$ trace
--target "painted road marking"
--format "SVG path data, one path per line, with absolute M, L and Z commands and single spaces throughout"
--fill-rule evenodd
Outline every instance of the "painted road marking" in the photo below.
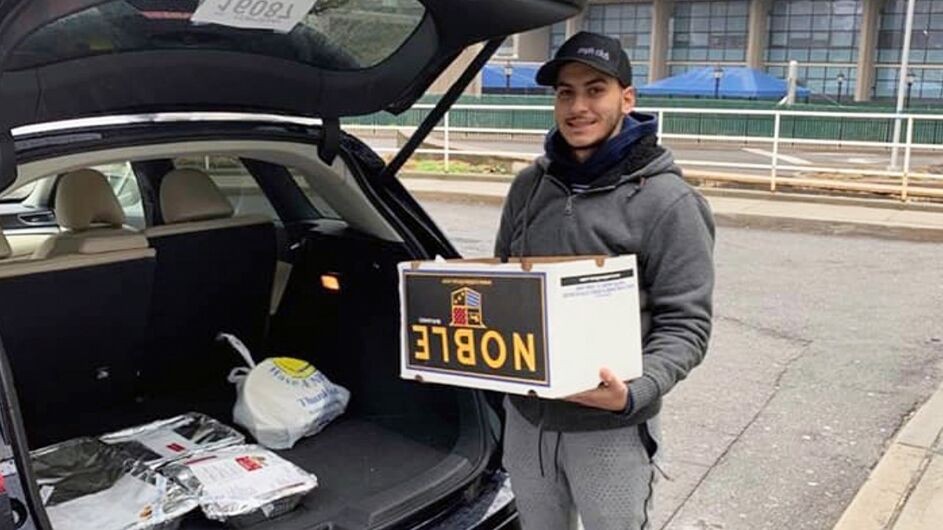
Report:
M 887 158 L 862 158 L 854 157 L 852 158 L 848 158 L 847 162 L 852 164 L 865 165 L 885 164 L 889 162 Z
M 782 154 L 778 154 L 777 159 L 795 165 L 812 165 L 812 162 L 806 160 L 798 157 Z M 743 148 L 742 150 L 749 153 L 757 155 L 764 156 L 771 158 L 774 156 L 772 152 L 760 149 L 752 148 Z

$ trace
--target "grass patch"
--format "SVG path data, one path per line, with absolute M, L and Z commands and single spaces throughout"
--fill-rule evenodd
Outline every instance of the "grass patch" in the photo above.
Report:
M 493 159 L 489 159 L 474 161 L 452 158 L 446 171 L 445 162 L 440 158 L 414 158 L 407 162 L 404 169 L 421 172 L 440 173 L 460 173 L 483 174 L 511 174 L 511 167 L 510 162 Z

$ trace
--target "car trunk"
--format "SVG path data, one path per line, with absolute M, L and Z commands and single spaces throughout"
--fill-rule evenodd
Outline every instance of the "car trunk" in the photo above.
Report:
M 488 428 L 483 397 L 472 391 L 399 379 L 399 326 L 396 263 L 409 258 L 404 245 L 352 233 L 339 222 L 322 222 L 328 229 L 307 223 L 293 228 L 301 240 L 289 281 L 277 313 L 271 318 L 268 344 L 263 351 L 252 352 L 257 360 L 273 356 L 288 356 L 306 359 L 333 381 L 352 392 L 348 410 L 319 434 L 304 439 L 279 454 L 317 476 L 320 485 L 303 499 L 301 506 L 283 517 L 257 525 L 266 528 L 350 528 L 381 527 L 412 518 L 432 515 L 419 512 L 453 494 L 479 477 L 494 449 L 494 433 Z M 213 363 L 216 375 L 193 391 L 180 388 L 172 378 L 159 382 L 162 392 L 126 403 L 105 402 L 88 409 L 88 413 L 51 422 L 48 417 L 25 417 L 32 449 L 78 436 L 92 436 L 196 410 L 232 426 L 235 390 L 225 379 L 229 371 L 243 361 L 220 342 L 219 351 L 207 352 L 207 364 Z M 82 396 L 87 379 L 61 380 L 61 392 Z M 214 528 L 220 526 L 198 515 L 189 516 L 182 528 Z M 319 279 L 324 273 L 340 278 L 340 291 L 324 290 Z M 15 384 L 19 390 L 47 383 L 31 380 L 20 370 Z
M 352 391 L 347 413 L 324 431 L 281 454 L 318 475 L 321 484 L 296 511 L 266 528 L 297 528 L 330 521 L 340 528 L 363 528 L 396 520 L 453 492 L 481 473 L 493 449 L 494 434 L 485 424 L 484 404 L 480 394 L 467 390 L 402 380 L 399 376 L 399 315 L 396 264 L 411 257 L 402 245 L 323 227 L 311 227 L 304 235 L 285 295 L 271 326 L 271 351 L 307 359 L 335 382 Z M 340 279 L 340 291 L 323 290 L 319 278 L 327 273 Z

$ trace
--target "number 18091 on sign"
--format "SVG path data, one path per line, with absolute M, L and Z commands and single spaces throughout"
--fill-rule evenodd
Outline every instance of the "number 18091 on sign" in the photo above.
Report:
M 291 31 L 313 7 L 315 0 L 207 0 L 200 5 L 191 18 L 192 23 L 211 23 L 235 27 L 251 29 L 265 29 L 286 32 Z

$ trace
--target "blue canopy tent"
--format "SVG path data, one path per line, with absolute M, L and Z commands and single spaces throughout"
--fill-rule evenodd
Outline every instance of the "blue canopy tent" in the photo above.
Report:
M 509 81 L 505 73 L 505 63 L 488 63 L 482 70 L 482 88 L 486 91 L 498 91 L 507 89 L 510 80 L 509 89 L 516 91 L 542 91 L 546 88 L 537 84 L 535 80 L 536 72 L 541 64 L 511 63 L 511 75 Z
M 780 99 L 787 94 L 787 82 L 755 69 L 744 67 L 725 67 L 716 94 L 723 98 Z M 638 88 L 638 94 L 645 96 L 715 97 L 715 88 L 714 67 L 708 66 L 654 82 Z M 796 94 L 798 98 L 807 98 L 810 94 L 809 88 L 797 87 Z

